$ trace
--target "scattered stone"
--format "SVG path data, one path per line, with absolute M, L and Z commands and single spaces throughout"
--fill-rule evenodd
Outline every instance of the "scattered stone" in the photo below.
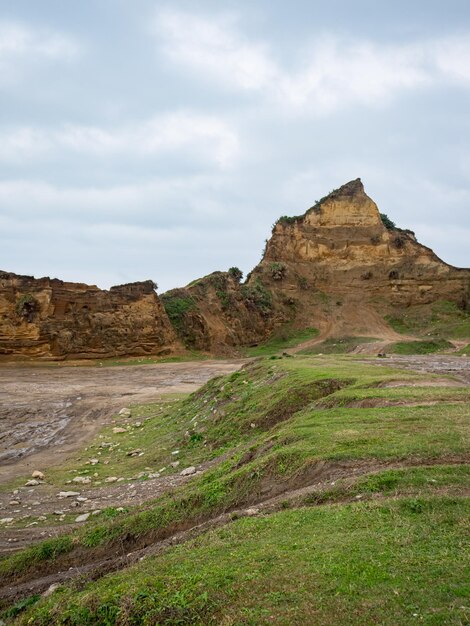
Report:
M 101 443 L 100 444 L 100 448 L 111 448 L 113 447 L 113 443 L 111 442 L 103 442 Z
M 75 520 L 75 522 L 83 522 L 87 521 L 90 516 L 90 513 L 86 513 L 79 515 Z
M 35 479 L 31 479 L 25 483 L 25 486 L 37 486 L 41 484 L 39 480 Z
M 148 476 L 149 479 L 153 479 L 158 478 L 160 477 L 160 473 L 156 472 L 154 473 L 149 473 Z
M 87 497 L 79 496 L 75 499 L 79 502 L 85 502 L 89 499 Z
M 143 451 L 140 449 L 134 449 L 136 450 L 132 450 L 126 453 L 126 455 L 132 457 L 137 456 Z
M 175 450 L 171 452 L 172 455 L 176 455 L 180 453 L 180 450 Z
M 45 476 L 44 473 L 38 470 L 34 470 L 36 471 L 33 471 L 32 475 L 31 475 L 33 479 L 45 480 Z
M 196 469 L 193 465 L 182 470 L 180 473 L 181 476 L 189 476 L 195 474 L 197 470 Z
M 64 511 L 61 510 L 57 510 L 53 512 L 54 515 L 61 516 L 65 514 Z
M 42 515 L 37 518 L 39 522 L 40 521 L 46 521 L 47 519 L 47 517 L 43 515 Z
M 105 480 L 106 483 L 112 483 L 117 481 L 118 479 L 118 477 L 112 476 L 111 477 L 107 477 Z
M 180 463 L 180 461 L 174 461 L 176 462 L 172 462 L 170 465 L 174 468 L 178 467 Z
M 89 460 L 91 461 L 89 461 L 91 465 L 95 465 L 99 463 L 99 459 L 93 458 L 91 459 Z
M 88 484 L 91 483 L 91 479 L 88 477 L 82 476 L 78 476 L 73 478 L 72 482 L 84 484 Z
M 124 512 L 125 508 L 124 510 L 124 507 L 120 507 L 116 508 L 116 511 L 119 512 Z
M 255 516 L 259 514 L 260 510 L 257 508 L 250 508 L 245 510 L 245 515 L 248 516 Z
M 0 520 L 0 524 L 5 524 L 13 522 L 14 518 L 1 518 Z
M 131 411 L 129 408 L 125 407 L 120 410 L 118 414 L 119 415 L 122 417 L 127 418 L 131 416 Z
M 134 423 L 133 426 L 137 428 L 137 427 L 141 427 L 142 426 L 142 422 L 138 421 Z
M 94 516 L 99 515 L 102 511 L 99 509 L 92 511 L 92 515 Z
M 19 505 L 20 503 L 20 501 L 16 500 L 11 500 L 9 503 L 9 505 L 13 506 L 15 505 Z
M 42 597 L 48 597 L 56 590 L 60 587 L 60 584 L 58 583 L 52 583 L 48 588 L 42 595 Z
M 124 428 L 120 427 L 114 427 L 113 429 L 113 433 L 116 434 L 125 433 L 128 431 Z
M 71 497 L 80 496 L 80 492 L 70 491 L 62 491 L 58 493 L 58 497 L 63 498 L 67 498 Z
M 255 423 L 251 423 L 250 426 L 252 429 L 256 428 L 256 424 Z

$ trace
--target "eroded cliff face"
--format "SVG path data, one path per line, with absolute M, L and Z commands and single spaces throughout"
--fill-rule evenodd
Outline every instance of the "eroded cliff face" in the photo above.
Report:
M 105 358 L 119 356 L 154 354 L 168 354 L 178 346 L 176 335 L 154 290 L 154 282 L 148 281 L 113 287 L 109 291 L 101 290 L 94 286 L 46 278 L 37 279 L 0 271 L 0 359 L 22 358 L 62 359 L 67 358 Z
M 280 218 L 274 227 L 262 260 L 242 285 L 238 271 L 215 272 L 181 289 L 175 289 L 162 295 L 163 308 L 150 281 L 115 287 L 106 292 L 86 285 L 0 273 L 0 359 L 18 356 L 52 358 L 109 357 L 119 355 L 163 354 L 182 346 L 215 354 L 231 354 L 240 346 L 256 344 L 268 338 L 273 331 L 288 324 L 290 328 L 317 327 L 326 335 L 363 335 L 383 337 L 393 332 L 383 318 L 397 310 L 427 306 L 440 300 L 448 300 L 467 310 L 470 302 L 470 270 L 454 268 L 438 258 L 431 249 L 419 244 L 411 231 L 385 228 L 376 204 L 366 195 L 361 180 L 357 179 L 332 192 L 301 216 Z
M 257 343 L 269 336 L 275 329 L 287 323 L 299 328 L 313 326 L 328 334 L 356 334 L 382 336 L 393 333 L 383 318 L 397 309 L 423 306 L 441 300 L 448 300 L 468 309 L 470 290 L 470 270 L 454 268 L 439 259 L 432 250 L 418 243 L 412 231 L 397 229 L 389 230 L 384 226 L 377 205 L 366 195 L 361 180 L 357 179 L 332 192 L 301 216 L 280 218 L 274 228 L 262 260 L 243 285 L 230 280 L 230 276 L 219 272 L 193 283 L 183 290 L 172 290 L 189 303 L 187 310 L 180 311 L 176 326 L 181 337 L 189 347 L 223 353 L 223 348 Z
M 470 285 L 470 270 L 455 268 L 440 260 L 431 249 L 419 244 L 411 231 L 397 229 L 389 230 L 383 225 L 377 206 L 366 194 L 361 181 L 357 179 L 345 185 L 331 194 L 301 217 L 289 222 L 281 218 L 274 228 L 262 262 L 258 268 L 263 275 L 269 275 L 269 269 L 273 263 L 283 263 L 288 284 L 292 287 L 293 279 L 330 294 L 348 294 L 359 293 L 364 299 L 382 297 L 393 305 L 406 306 L 429 303 L 441 299 L 451 300 L 462 306 L 468 305 Z
M 254 281 L 249 285 L 240 285 L 240 277 L 230 272 L 215 272 L 207 276 L 195 281 L 183 289 L 174 289 L 162 295 L 162 302 L 182 341 L 188 348 L 219 354 L 231 354 L 237 346 L 256 344 L 268 337 L 271 330 L 283 321 L 274 308 L 272 294 L 260 281 Z

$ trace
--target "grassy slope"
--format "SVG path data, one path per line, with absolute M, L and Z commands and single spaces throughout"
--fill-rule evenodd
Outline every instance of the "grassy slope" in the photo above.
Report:
M 81 592 L 61 591 L 26 614 L 33 624 L 60 623 L 89 624 L 139 623 L 186 624 L 209 623 L 244 624 L 305 622 L 312 613 L 324 624 L 333 623 L 335 613 L 343 615 L 341 624 L 406 623 L 413 610 L 422 616 L 421 623 L 460 623 L 457 545 L 461 550 L 463 501 L 454 498 L 468 481 L 467 467 L 448 466 L 448 459 L 468 452 L 468 389 L 446 387 L 420 388 L 421 375 L 365 365 L 346 357 L 302 358 L 259 361 L 241 372 L 211 382 L 183 402 L 161 409 L 146 422 L 148 451 L 155 466 L 168 461 L 170 449 L 180 449 L 182 467 L 226 453 L 227 459 L 169 496 L 163 496 L 145 511 L 116 515 L 111 511 L 107 519 L 93 520 L 69 537 L 60 537 L 0 562 L 0 574 L 12 580 L 37 568 L 46 560 L 56 560 L 59 568 L 76 553 L 96 555 L 145 545 L 192 523 L 308 483 L 319 469 L 348 463 L 360 469 L 363 463 L 376 463 L 378 472 L 352 481 L 341 479 L 306 496 L 305 505 L 373 497 L 373 501 L 283 512 L 257 520 L 243 520 L 104 580 Z M 434 401 L 435 405 L 357 408 L 357 401 L 419 403 Z M 383 463 L 435 463 L 435 467 L 387 470 Z M 443 590 L 423 601 L 421 587 L 433 584 Z M 398 379 L 418 386 L 386 388 L 377 386 Z M 374 551 L 375 545 L 384 545 L 384 554 Z M 125 453 L 116 452 L 116 459 L 126 460 Z M 316 558 L 306 558 L 313 549 Z M 391 561 L 392 551 L 400 558 Z
M 431 305 L 427 305 L 410 309 L 404 309 L 396 312 L 386 318 L 393 329 L 400 333 L 420 336 L 432 339 L 459 339 L 470 338 L 470 317 L 469 313 L 462 310 L 454 303 L 446 301 L 440 301 Z
M 265 342 L 257 346 L 245 349 L 248 356 L 269 356 L 274 355 L 285 349 L 294 347 L 303 342 L 313 339 L 318 336 L 319 330 L 313 327 L 302 329 L 292 329 L 288 324 L 277 331 Z

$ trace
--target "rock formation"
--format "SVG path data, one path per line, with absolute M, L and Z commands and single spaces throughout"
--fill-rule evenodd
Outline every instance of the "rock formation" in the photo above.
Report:
M 182 312 L 176 328 L 183 340 L 203 349 L 220 351 L 221 346 L 245 345 L 263 340 L 276 328 L 288 322 L 294 327 L 318 327 L 327 334 L 383 335 L 390 331 L 383 317 L 398 308 L 423 306 L 441 300 L 453 301 L 464 309 L 470 306 L 470 270 L 454 268 L 439 259 L 432 250 L 418 243 L 413 232 L 396 228 L 391 224 L 386 227 L 375 203 L 366 195 L 361 180 L 357 179 L 332 192 L 300 216 L 280 218 L 275 225 L 261 262 L 250 274 L 245 284 L 231 283 L 226 274 L 215 273 L 180 290 L 192 302 L 188 313 Z M 260 301 L 245 299 L 248 293 L 260 294 Z
M 175 347 L 176 335 L 155 292 L 155 286 L 152 280 L 113 287 L 108 292 L 93 286 L 47 278 L 36 279 L 28 276 L 19 276 L 12 273 L 0 272 L 0 358 L 33 357 L 47 359 L 80 358 L 103 358 L 128 355 L 167 354 Z
M 113 287 L 108 292 L 86 285 L 0 273 L 0 355 L 51 358 L 107 357 L 121 355 L 163 354 L 179 345 L 176 336 L 189 348 L 219 354 L 233 353 L 237 346 L 256 344 L 268 338 L 273 331 L 288 324 L 290 328 L 317 327 L 326 335 L 354 335 L 385 336 L 392 333 L 384 317 L 404 308 L 424 307 L 440 300 L 452 301 L 464 310 L 470 307 L 470 269 L 456 269 L 438 258 L 431 249 L 419 244 L 411 231 L 399 229 L 382 217 L 376 205 L 366 194 L 361 181 L 357 179 L 332 192 L 300 216 L 280 218 L 274 226 L 262 260 L 242 285 L 240 271 L 233 267 L 227 272 L 216 272 L 193 282 L 183 289 L 174 289 L 162 295 L 163 308 L 150 281 Z

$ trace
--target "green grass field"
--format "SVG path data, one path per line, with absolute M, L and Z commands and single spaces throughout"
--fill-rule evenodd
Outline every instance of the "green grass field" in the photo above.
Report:
M 110 554 L 126 554 L 228 512 L 222 526 L 92 583 L 82 579 L 63 585 L 48 598 L 31 597 L 8 609 L 2 619 L 35 625 L 221 624 L 230 625 L 283 624 L 466 624 L 469 616 L 464 557 L 468 537 L 469 435 L 469 387 L 448 386 L 435 376 L 364 364 L 354 357 L 334 355 L 257 360 L 234 374 L 214 379 L 189 397 L 133 408 L 127 433 L 115 434 L 108 428 L 73 462 L 50 473 L 53 484 L 62 485 L 69 476 L 87 471 L 86 458 L 101 451 L 100 462 L 91 469 L 94 483 L 113 473 L 128 478 L 147 467 L 157 470 L 169 464 L 178 449 L 179 468 L 211 461 L 212 465 L 185 484 L 149 503 L 120 512 L 113 508 L 69 534 L 36 545 L 0 561 L 0 576 L 9 584 L 26 582 L 30 577 L 66 569 L 72 564 L 92 562 Z M 248 507 L 261 507 L 259 514 L 246 518 L 243 511 Z M 127 457 L 128 448 L 142 448 L 143 457 Z M 99 448 L 102 441 L 112 444 L 111 448 Z M 262 504 L 276 496 L 275 505 Z

